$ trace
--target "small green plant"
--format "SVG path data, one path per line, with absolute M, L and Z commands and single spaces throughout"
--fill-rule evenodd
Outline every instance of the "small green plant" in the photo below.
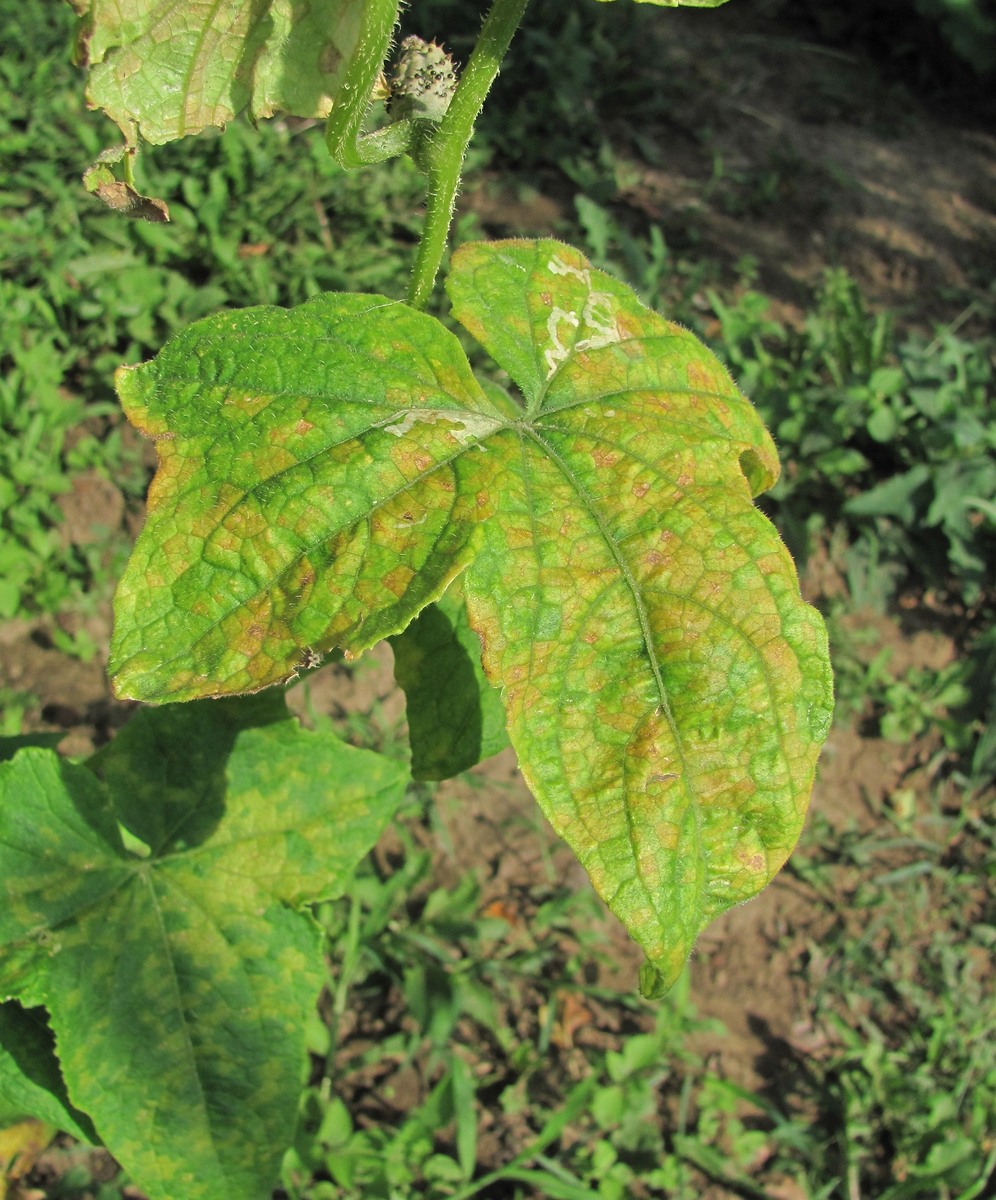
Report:
M 813 866 L 822 872 L 847 840 L 846 856 L 862 870 L 836 874 L 834 890 L 826 894 L 833 924 L 809 952 L 822 983 L 816 992 L 813 1017 L 820 1047 L 814 1057 L 801 1062 L 799 1104 L 818 1111 L 817 1136 L 781 1149 L 780 1163 L 793 1162 L 814 1185 L 833 1177 L 852 1191 L 890 1197 L 985 1196 L 996 1162 L 992 1131 L 996 1108 L 996 1023 L 992 1002 L 991 882 L 996 845 L 991 812 L 974 813 L 968 801 L 964 813 L 895 813 L 874 832 L 845 839 L 815 832 L 797 863 L 807 879 Z
M 21 734 L 25 716 L 39 704 L 37 698 L 31 693 L 8 688 L 0 688 L 0 737 L 15 737 Z
M 89 67 L 88 99 L 117 122 L 126 144 L 99 154 L 84 184 L 116 211 L 147 218 L 159 247 L 168 205 L 138 191 L 138 140 L 164 144 L 227 122 L 238 111 L 325 121 L 326 150 L 347 170 L 407 155 L 429 181 L 406 303 L 375 292 L 318 291 L 298 307 L 255 306 L 199 319 L 172 337 L 152 362 L 118 371 L 116 388 L 129 421 L 156 444 L 159 466 L 148 496 L 147 519 L 117 588 L 110 669 L 117 696 L 181 706 L 143 713 L 85 767 L 63 763 L 44 748 L 21 748 L 2 771 L 0 995 L 48 1012 L 57 1048 L 44 1082 L 25 1085 L 9 1063 L 15 1101 L 94 1128 L 153 1197 L 244 1199 L 267 1194 L 291 1127 L 308 1007 L 323 983 L 319 940 L 307 906 L 342 891 L 356 862 L 399 804 L 406 777 L 396 762 L 301 732 L 286 716 L 281 688 L 340 652 L 350 658 L 391 637 L 408 699 L 413 771 L 426 779 L 450 776 L 510 741 L 537 802 L 646 955 L 641 989 L 660 997 L 677 981 L 701 927 L 766 885 L 799 836 L 833 700 L 822 618 L 802 601 L 792 560 L 753 500 L 779 476 L 773 441 L 716 356 L 570 247 L 552 240 L 465 243 L 451 255 L 446 283 L 451 318 L 494 364 L 479 380 L 459 339 L 427 309 L 443 261 L 460 177 L 475 121 L 527 3 L 495 0 L 461 76 L 437 46 L 409 37 L 383 80 L 399 6 L 395 0 L 298 6 L 278 0 L 264 9 L 229 2 L 204 11 L 154 3 L 133 14 L 85 4 L 77 54 Z M 182 178 L 185 204 L 204 212 L 210 252 L 225 259 L 225 172 Z M 407 1169 L 429 1121 L 460 1113 L 471 1082 L 454 1059 L 424 1118 L 411 1121 L 396 1159 Z M 537 1159 L 590 1089 L 585 1083 L 539 1133 L 527 1156 Z M 473 1195 L 472 1129 L 455 1115 L 463 1195 Z M 168 273 L 127 263 L 138 287 L 169 305 Z M 147 310 L 135 310 L 132 337 L 155 336 Z M 536 1182 L 519 1158 L 494 1177 Z M 387 87 L 390 102 L 371 127 L 371 107 Z M 374 1137 L 366 1161 L 390 1148 Z M 412 996 L 429 988 L 413 971 Z
M 30 298 L 5 282 L 0 285 L 0 300 L 8 320 L 17 331 L 0 382 L 0 616 L 8 618 L 27 606 L 56 607 L 69 589 L 69 581 L 46 569 L 51 560 L 63 560 L 58 534 L 54 527 L 58 519 L 57 497 L 70 488 L 60 456 L 66 429 L 78 421 L 82 406 L 67 404 L 58 389 L 66 356 L 53 312 L 32 303 Z
M 790 331 L 769 316 L 767 297 L 750 291 L 732 305 L 712 294 L 712 304 L 720 320 L 722 352 L 743 387 L 754 395 L 789 465 L 768 499 L 795 553 L 804 556 L 815 529 L 845 526 L 856 576 L 851 593 L 866 591 L 859 578 L 869 562 L 890 564 L 892 581 L 884 582 L 885 599 L 912 576 L 936 587 L 955 591 L 973 606 L 984 596 L 996 547 L 996 525 L 990 499 L 996 489 L 996 434 L 989 416 L 995 380 L 991 341 L 964 342 L 951 330 L 940 330 L 932 341 L 913 338 L 897 345 L 888 316 L 870 314 L 854 282 L 838 270 L 827 274 L 815 311 L 802 331 Z
M 365 863 L 346 898 L 320 911 L 338 968 L 330 995 L 328 1024 L 317 1025 L 312 1053 L 324 1063 L 305 1095 L 298 1132 L 282 1166 L 282 1184 L 292 1200 L 431 1197 L 487 1195 L 498 1186 L 546 1195 L 624 1197 L 633 1180 L 660 1187 L 691 1172 L 667 1145 L 661 1126 L 661 1094 L 678 1091 L 681 1072 L 699 1073 L 702 1064 L 683 1047 L 686 1037 L 709 1028 L 691 1009 L 687 974 L 649 1021 L 645 1004 L 578 981 L 598 949 L 595 931 L 599 918 L 590 893 L 572 894 L 554 888 L 529 921 L 513 926 L 491 906 L 481 910 L 479 885 L 470 875 L 451 888 L 426 890 L 429 855 L 414 848 L 403 821 L 398 828 L 406 849 L 386 877 Z M 616 1052 L 571 1045 L 571 1013 L 583 1031 L 595 1023 L 593 1009 L 635 1030 Z M 338 1027 L 351 1012 L 361 1013 L 381 1031 L 376 1045 L 360 1037 L 358 1050 L 336 1044 Z M 589 1071 L 560 1091 L 554 1063 L 583 1054 Z M 515 1137 L 522 1146 L 496 1169 L 492 1144 L 504 1134 Z M 696 1130 L 688 1124 L 688 1142 L 696 1145 Z

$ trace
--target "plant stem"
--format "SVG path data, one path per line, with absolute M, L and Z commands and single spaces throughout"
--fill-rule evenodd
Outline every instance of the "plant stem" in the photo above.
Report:
M 409 286 L 408 303 L 416 309 L 424 309 L 433 289 L 445 249 L 465 157 L 477 118 L 527 6 L 529 0 L 494 0 L 476 45 L 443 120 L 420 156 L 420 164 L 429 174 L 425 221 Z
M 363 7 L 362 22 L 358 43 L 343 78 L 326 126 L 326 144 L 334 160 L 347 169 L 355 169 L 399 155 L 408 149 L 412 135 L 411 122 L 403 121 L 367 135 L 361 131 L 370 106 L 370 99 L 390 47 L 392 34 L 397 20 L 400 0 L 366 0 Z

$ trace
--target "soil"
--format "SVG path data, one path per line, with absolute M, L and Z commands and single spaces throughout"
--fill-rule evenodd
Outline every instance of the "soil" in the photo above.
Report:
M 996 104 L 950 93 L 924 95 L 883 74 L 882 68 L 857 52 L 835 50 L 800 37 L 796 29 L 765 18 L 765 3 L 742 0 L 713 14 L 684 9 L 666 15 L 660 76 L 647 82 L 668 99 L 667 121 L 638 125 L 618 113 L 609 124 L 618 191 L 609 207 L 659 226 L 669 248 L 683 256 L 720 262 L 734 282 L 745 258 L 757 260 L 757 287 L 800 318 L 827 267 L 843 266 L 873 305 L 899 314 L 905 325 L 926 327 L 961 316 L 973 298 L 987 294 L 996 269 Z M 573 215 L 573 192 L 551 177 L 528 195 L 496 178 L 469 185 L 462 202 L 493 236 L 555 234 Z
M 757 287 L 778 299 L 785 319 L 800 319 L 822 273 L 830 263 L 844 265 L 859 283 L 873 308 L 890 308 L 915 327 L 962 319 L 971 332 L 973 299 L 983 295 L 996 275 L 996 140 L 976 109 L 929 102 L 861 57 L 800 40 L 792 28 L 751 22 L 732 5 L 715 16 L 696 9 L 669 13 L 663 77 L 681 79 L 680 97 L 664 126 L 639 133 L 619 118 L 617 139 L 624 187 L 612 203 L 617 210 L 660 225 L 672 247 L 718 261 L 733 281 L 745 256 L 757 259 Z M 827 921 L 825 903 L 792 871 L 785 871 L 759 898 L 728 913 L 703 934 L 691 964 L 693 1001 L 700 1016 L 719 1018 L 727 1032 L 701 1043 L 715 1069 L 744 1088 L 777 1093 L 786 1062 L 815 1051 L 800 963 Z M 541 820 L 508 751 L 438 790 L 435 855 L 437 884 L 451 885 L 468 870 L 478 871 L 484 907 L 496 905 L 528 922 L 536 883 L 552 868 L 560 881 L 586 888 L 583 873 Z M 65 631 L 84 630 L 101 650 L 87 663 L 57 649 L 52 623 L 9 621 L 0 630 L 0 687 L 38 697 L 28 714 L 31 728 L 63 732 L 62 751 L 80 757 L 108 740 L 134 708 L 110 698 L 103 652 L 110 636 L 110 601 L 102 599 L 87 614 L 64 618 Z M 896 747 L 850 726 L 834 728 L 822 759 L 811 810 L 833 830 L 869 826 L 898 787 L 929 788 L 918 747 Z M 371 669 L 353 673 L 332 664 L 291 694 L 296 705 L 334 716 L 378 710 L 385 725 L 403 720 L 403 699 L 393 684 L 386 647 Z M 572 210 L 572 199 L 555 180 L 526 199 L 495 178 L 469 185 L 462 201 L 489 235 L 557 233 Z M 131 530 L 134 520 L 114 485 L 81 477 L 66 508 L 65 536 L 82 545 L 92 541 L 96 530 Z M 894 615 L 851 618 L 874 625 L 876 647 L 893 645 L 897 666 L 944 665 L 958 649 L 938 628 L 918 629 L 901 607 Z M 618 1016 L 592 1008 L 558 1014 L 566 1070 L 571 1049 L 618 1034 Z M 603 922 L 613 964 L 600 981 L 621 993 L 635 991 L 640 955 L 608 915 Z M 481 1155 L 499 1162 L 516 1136 L 513 1127 L 482 1128 Z M 403 1107 L 419 1096 L 419 1081 L 399 1065 L 391 1103 Z M 818 603 L 835 584 L 817 562 L 803 586 Z M 352 1082 L 354 1099 L 370 1092 L 359 1075 Z

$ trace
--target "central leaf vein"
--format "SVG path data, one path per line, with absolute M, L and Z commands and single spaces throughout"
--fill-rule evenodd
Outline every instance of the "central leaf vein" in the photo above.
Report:
M 533 426 L 526 426 L 529 435 L 541 450 L 559 469 L 578 496 L 584 509 L 595 524 L 615 563 L 631 597 L 654 678 L 655 686 L 660 699 L 660 705 L 677 737 L 677 732 L 665 684 L 653 642 L 649 617 L 640 586 L 622 552 L 611 529 L 603 516 L 595 499 L 572 469 L 570 465 L 549 441 Z

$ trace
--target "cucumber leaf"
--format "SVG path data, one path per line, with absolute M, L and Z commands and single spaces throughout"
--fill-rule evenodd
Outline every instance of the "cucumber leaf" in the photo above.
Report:
M 345 67 L 357 43 L 364 0 L 316 0 L 304 6 L 289 0 L 264 0 L 250 4 L 229 0 L 205 4 L 195 0 L 70 0 L 82 20 L 76 57 L 89 68 L 87 97 L 91 107 L 103 109 L 121 128 L 128 144 L 140 137 L 157 145 L 213 127 L 221 127 L 245 109 L 254 121 L 281 112 L 300 117 L 325 117 L 329 113 Z
M 83 1112 L 138 1185 L 151 1195 L 204 1200 L 269 1200 L 283 1151 L 291 1140 L 306 1063 L 305 1027 L 326 978 L 322 933 L 303 905 L 341 894 L 354 868 L 400 803 L 407 782 L 404 770 L 383 757 L 301 729 L 286 711 L 281 694 L 142 712 L 87 766 L 71 764 L 45 749 L 26 748 L 0 767 L 0 999 L 48 1009 L 70 1113 Z M 45 1096 L 7 1081 L 8 1102 L 71 1129 Z M 49 1080 L 48 1097 L 60 1098 Z
M 823 620 L 801 598 L 794 566 L 774 528 L 752 501 L 778 477 L 776 450 L 758 415 L 716 358 L 688 332 L 641 305 L 633 292 L 557 241 L 472 243 L 455 252 L 448 286 L 455 315 L 519 389 L 477 385 L 458 341 L 431 317 L 379 297 L 329 294 L 293 310 L 257 309 L 225 314 L 184 330 L 152 363 L 122 372 L 118 388 L 130 419 L 157 441 L 161 465 L 150 493 L 149 518 L 118 590 L 112 664 L 117 693 L 157 701 L 253 690 L 291 677 L 313 652 L 360 652 L 382 637 L 397 635 L 462 572 L 470 626 L 483 646 L 483 669 L 502 696 L 508 732 L 524 776 L 557 832 L 571 845 L 598 890 L 647 953 L 644 989 L 660 992 L 678 976 L 701 927 L 769 882 L 798 838 L 832 709 L 832 685 Z
M 424 780 L 448 779 L 509 746 L 500 694 L 489 683 L 482 669 L 480 640 L 469 624 L 464 598 L 455 584 L 436 602 L 424 609 L 402 633 L 391 639 L 395 662 L 395 676 L 406 695 L 413 778 Z

